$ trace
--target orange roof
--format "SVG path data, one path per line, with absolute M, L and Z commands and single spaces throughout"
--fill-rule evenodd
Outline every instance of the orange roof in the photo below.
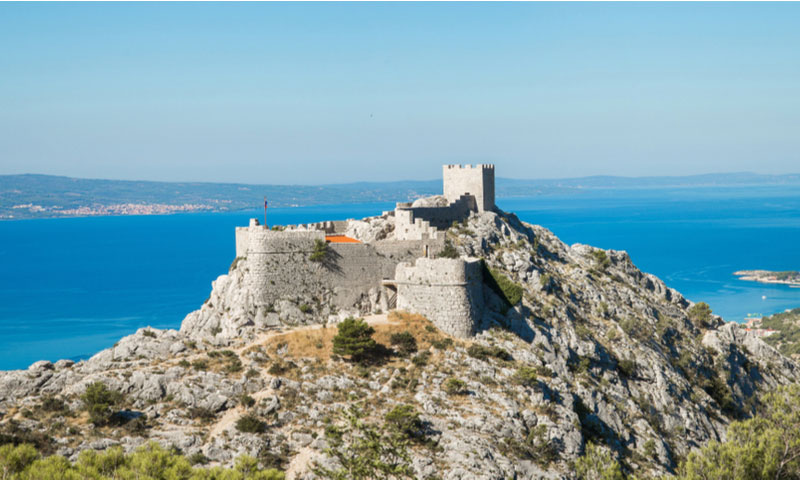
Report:
M 343 235 L 326 235 L 326 241 L 330 243 L 361 243 L 361 242 L 353 238 Z

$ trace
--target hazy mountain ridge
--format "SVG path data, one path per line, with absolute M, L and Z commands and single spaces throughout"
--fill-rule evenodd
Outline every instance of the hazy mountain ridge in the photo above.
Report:
M 265 195 L 272 206 L 277 207 L 376 202 L 390 202 L 421 197 L 439 193 L 440 184 L 439 180 L 379 182 L 357 182 L 345 184 L 317 185 L 266 185 L 231 183 L 167 182 L 88 179 L 32 174 L 18 175 L 0 175 L 0 219 L 16 219 L 100 215 L 159 214 L 185 212 L 214 212 L 259 209 Z M 800 174 L 766 175 L 747 173 L 731 173 L 675 177 L 626 177 L 600 176 L 560 179 L 497 179 L 497 197 L 508 197 L 575 193 L 595 189 L 633 189 L 637 188 L 765 185 L 800 184 Z

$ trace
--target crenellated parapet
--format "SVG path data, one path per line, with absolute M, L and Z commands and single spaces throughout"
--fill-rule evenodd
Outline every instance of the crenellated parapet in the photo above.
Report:
M 260 224 L 254 218 L 248 227 L 236 227 L 236 257 L 245 257 L 251 254 L 276 254 L 312 252 L 317 241 L 325 239 L 325 232 L 321 230 L 271 230 Z

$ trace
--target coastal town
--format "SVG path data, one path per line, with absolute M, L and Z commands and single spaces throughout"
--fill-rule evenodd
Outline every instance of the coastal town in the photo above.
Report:
M 49 213 L 54 217 L 63 216 L 68 217 L 83 216 L 128 215 L 157 215 L 177 213 L 190 213 L 206 211 L 212 211 L 217 207 L 207 204 L 180 204 L 174 205 L 168 204 L 122 203 L 118 204 L 83 206 L 75 208 L 63 208 L 57 205 L 53 206 L 44 206 L 31 203 L 12 205 L 11 210 L 27 213 Z M 30 215 L 16 215 L 12 213 L 7 213 L 2 218 L 13 219 L 19 217 L 26 217 Z

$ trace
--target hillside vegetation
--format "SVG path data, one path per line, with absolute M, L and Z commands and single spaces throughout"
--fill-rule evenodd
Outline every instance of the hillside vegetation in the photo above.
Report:
M 782 353 L 787 356 L 796 357 L 800 356 L 800 308 L 772 315 L 762 319 L 761 324 L 761 328 L 776 330 L 776 333 L 764 338 L 765 342 L 775 347 Z

